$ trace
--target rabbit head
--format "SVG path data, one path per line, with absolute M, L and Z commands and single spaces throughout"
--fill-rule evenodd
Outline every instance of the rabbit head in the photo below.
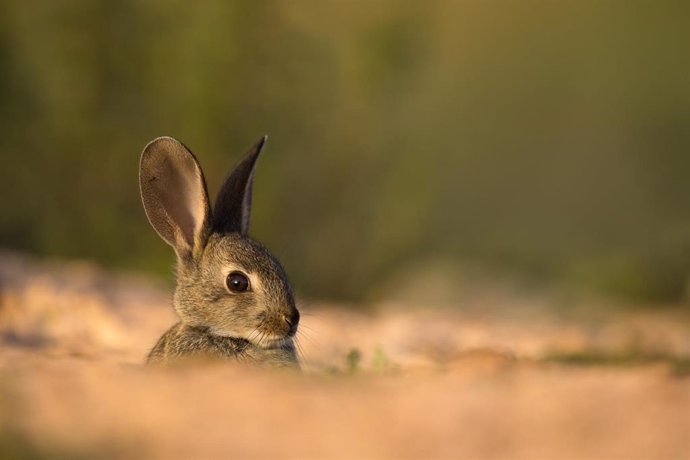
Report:
M 299 313 L 295 305 L 293 292 L 283 268 L 264 246 L 247 235 L 249 224 L 254 169 L 266 137 L 260 139 L 230 173 L 224 181 L 212 211 L 203 173 L 194 155 L 181 142 L 169 137 L 161 137 L 148 144 L 143 151 L 140 164 L 140 184 L 143 203 L 149 221 L 161 238 L 174 248 L 177 256 L 177 285 L 174 296 L 174 307 L 182 322 L 187 325 L 207 328 L 211 334 L 242 339 L 262 348 L 270 348 L 290 343 L 297 330 Z

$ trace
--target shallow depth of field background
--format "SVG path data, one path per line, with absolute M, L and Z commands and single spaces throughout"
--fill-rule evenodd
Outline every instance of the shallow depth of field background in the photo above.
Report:
M 226 171 L 258 136 L 269 134 L 269 143 L 257 175 L 253 233 L 281 256 L 300 292 L 310 296 L 362 300 L 398 273 L 440 260 L 460 265 L 477 264 L 639 300 L 687 301 L 690 266 L 690 68 L 688 6 L 682 2 L 427 2 L 403 5 L 398 2 L 188 2 L 8 2 L 0 10 L 0 147 L 3 154 L 0 245 L 41 255 L 91 259 L 107 265 L 168 274 L 172 256 L 147 225 L 137 194 L 137 158 L 146 142 L 162 134 L 178 137 L 200 156 L 213 194 Z
M 421 457 L 538 458 L 680 458 L 690 453 L 690 389 L 690 3 L 667 1 L 504 2 L 500 1 L 260 1 L 29 2 L 10 0 L 0 6 L 0 351 L 0 408 L 11 409 L 0 420 L 0 456 L 39 458 L 175 456 Z M 138 160 L 145 143 L 166 134 L 182 140 L 199 157 L 213 197 L 226 173 L 248 146 L 265 133 L 269 138 L 255 177 L 251 234 L 268 246 L 285 264 L 303 307 L 305 380 L 218 370 L 179 375 L 147 373 L 139 366 L 149 347 L 175 319 L 169 306 L 174 255 L 149 226 L 138 195 Z M 225 420 L 190 437 L 183 418 L 202 425 L 211 413 Z M 266 442 L 260 430 L 279 431 L 287 425 L 306 429 Z M 226 378 L 242 386 L 244 399 L 234 400 L 223 385 Z M 280 448 L 303 434 L 296 452 Z M 244 429 L 227 415 L 239 410 Z M 188 399 L 192 387 L 201 399 Z

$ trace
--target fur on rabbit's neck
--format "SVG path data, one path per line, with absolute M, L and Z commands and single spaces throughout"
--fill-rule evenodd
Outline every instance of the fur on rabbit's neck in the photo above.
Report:
M 168 330 L 161 338 L 149 355 L 147 362 L 151 364 L 168 362 L 187 358 L 202 357 L 214 359 L 234 359 L 244 362 L 262 365 L 282 367 L 300 367 L 293 341 L 284 344 L 279 348 L 261 348 L 247 340 L 242 338 L 222 336 L 213 334 L 210 328 L 203 326 L 194 326 L 179 322 Z
M 226 356 L 231 355 L 241 359 L 246 359 L 257 364 L 268 365 L 282 367 L 295 367 L 299 368 L 299 364 L 294 344 L 294 340 L 290 337 L 269 342 L 264 346 L 257 345 L 244 338 L 225 336 L 214 334 L 210 328 L 197 326 L 199 332 L 206 335 L 209 345 L 222 355 Z
M 188 326 L 188 328 L 194 330 L 201 335 L 205 336 L 211 344 L 224 351 L 232 351 L 238 354 L 245 352 L 250 347 L 254 346 L 250 341 L 244 338 L 222 335 L 214 332 L 210 327 L 204 326 Z

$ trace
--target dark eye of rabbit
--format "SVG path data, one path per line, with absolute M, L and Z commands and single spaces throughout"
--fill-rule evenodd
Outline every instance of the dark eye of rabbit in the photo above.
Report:
M 232 272 L 227 275 L 226 282 L 227 288 L 232 292 L 236 293 L 240 293 L 248 291 L 250 285 L 247 276 L 240 272 Z

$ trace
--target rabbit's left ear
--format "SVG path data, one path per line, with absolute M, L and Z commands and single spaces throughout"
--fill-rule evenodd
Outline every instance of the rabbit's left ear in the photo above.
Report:
M 210 209 L 204 176 L 196 158 L 181 142 L 169 137 L 161 137 L 149 143 L 142 153 L 140 164 L 140 190 L 146 214 L 151 224 L 160 236 L 174 248 L 179 258 L 184 259 L 200 252 L 205 246 L 209 231 Z
M 213 231 L 220 233 L 230 233 L 237 232 L 243 235 L 247 234 L 249 226 L 252 195 L 252 187 L 254 171 L 257 159 L 265 143 L 267 136 L 263 136 L 256 143 L 245 155 L 239 163 L 230 173 L 225 180 L 218 194 L 213 211 Z

